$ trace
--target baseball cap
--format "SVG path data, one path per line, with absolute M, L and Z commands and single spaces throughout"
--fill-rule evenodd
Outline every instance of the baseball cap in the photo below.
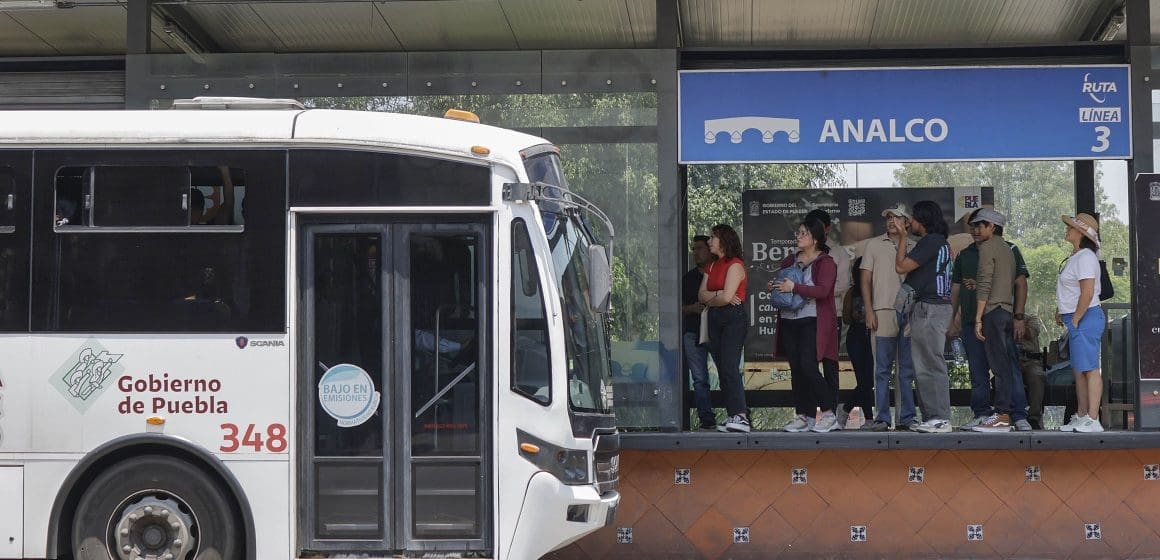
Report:
M 891 215 L 902 217 L 909 219 L 913 218 L 908 211 L 905 204 L 899 203 L 882 211 L 881 216 L 884 217 Z
M 999 226 L 1005 226 L 1006 220 L 1005 216 L 992 208 L 982 208 L 977 212 L 975 216 L 971 221 L 972 224 L 984 221 Z

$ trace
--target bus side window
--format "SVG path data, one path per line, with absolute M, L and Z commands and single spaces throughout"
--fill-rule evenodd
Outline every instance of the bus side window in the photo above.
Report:
M 85 194 L 89 192 L 89 167 L 64 167 L 57 172 L 55 184 L 55 208 L 54 223 L 57 228 L 81 226 L 89 226 L 84 205 Z
M 191 183 L 189 203 L 189 226 L 242 226 L 245 222 L 245 170 L 222 166 L 220 167 L 191 167 Z
M 551 403 L 551 374 L 549 346 L 549 333 L 545 300 L 540 289 L 540 277 L 527 225 L 523 219 L 516 219 L 512 225 L 512 272 L 511 276 L 512 322 L 511 358 L 512 366 L 512 390 L 544 405 Z

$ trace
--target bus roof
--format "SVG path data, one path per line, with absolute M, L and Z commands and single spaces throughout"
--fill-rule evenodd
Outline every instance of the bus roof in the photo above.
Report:
M 391 113 L 317 109 L 301 110 L 205 110 L 56 111 L 0 111 L 0 147 L 58 145 L 131 145 L 308 143 L 380 146 L 423 150 L 459 156 L 471 156 L 473 145 L 490 148 L 490 159 L 508 160 L 503 154 L 512 154 L 532 146 L 549 143 L 544 139 L 510 130 L 458 120 Z M 520 161 L 509 161 L 513 165 L 520 167 Z

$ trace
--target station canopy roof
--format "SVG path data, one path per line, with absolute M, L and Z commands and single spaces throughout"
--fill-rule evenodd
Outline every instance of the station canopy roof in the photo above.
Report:
M 866 49 L 892 47 L 987 46 L 1055 44 L 1099 40 L 1124 40 L 1124 0 L 673 0 L 448 0 L 378 1 L 202 0 L 154 0 L 151 21 L 151 52 L 168 53 L 191 49 L 213 53 L 374 52 L 655 48 L 658 6 L 678 13 L 680 46 L 731 49 Z M 129 0 L 0 0 L 0 57 L 116 55 L 126 54 Z M 1160 0 L 1151 0 L 1153 36 L 1160 26 Z

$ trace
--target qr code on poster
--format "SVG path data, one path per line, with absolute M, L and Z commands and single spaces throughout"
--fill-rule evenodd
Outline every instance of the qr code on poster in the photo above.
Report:
M 866 199 L 862 198 L 857 198 L 855 199 L 849 199 L 848 204 L 847 215 L 850 217 L 858 217 L 866 215 Z

